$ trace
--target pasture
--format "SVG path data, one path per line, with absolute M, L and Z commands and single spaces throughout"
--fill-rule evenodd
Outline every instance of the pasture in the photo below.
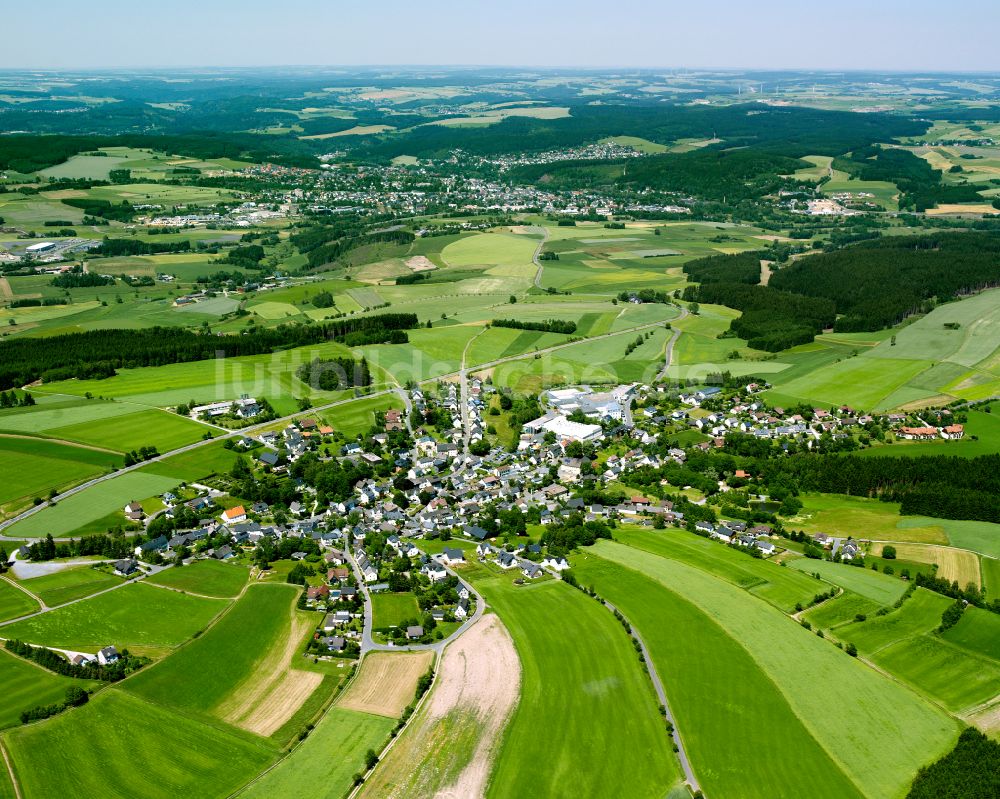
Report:
M 429 651 L 407 653 L 372 652 L 363 657 L 358 673 L 339 699 L 338 706 L 345 709 L 397 719 L 406 706 L 413 702 L 417 681 L 430 667 L 433 661 L 433 654 Z
M 0 728 L 12 727 L 20 723 L 20 712 L 39 706 L 64 702 L 66 689 L 74 685 L 86 688 L 92 687 L 96 683 L 60 676 L 41 668 L 34 664 L 23 660 L 4 650 L 0 654 L 0 683 L 4 688 L 4 701 L 0 707 Z
M 810 622 L 814 627 L 829 629 L 839 625 L 854 621 L 857 615 L 872 615 L 882 606 L 877 602 L 845 589 L 843 593 L 812 608 L 802 614 L 802 618 Z
M 486 597 L 512 636 L 521 662 L 521 696 L 503 740 L 486 794 L 491 799 L 529 795 L 595 797 L 624 797 L 657 795 L 680 780 L 680 772 L 659 718 L 651 686 L 639 667 L 628 639 L 610 613 L 579 592 L 555 581 L 522 588 L 513 587 L 507 577 L 481 579 L 486 570 L 471 564 L 462 571 Z M 524 753 L 530 751 L 544 769 L 525 769 Z M 606 768 L 608 762 L 616 763 L 615 769 Z
M 157 653 L 176 646 L 204 628 L 227 604 L 222 600 L 198 598 L 137 583 L 133 583 L 89 599 L 18 622 L 5 628 L 4 636 L 18 638 L 27 642 L 92 653 L 109 644 L 139 652 L 152 651 Z
M 205 432 L 206 427 L 186 418 L 163 410 L 139 410 L 109 419 L 49 429 L 48 434 L 56 437 L 117 450 L 123 452 L 147 446 L 156 446 L 161 453 L 198 441 Z
M 161 494 L 177 486 L 180 480 L 140 471 L 132 471 L 112 478 L 70 496 L 54 505 L 49 506 L 14 524 L 9 530 L 11 535 L 27 537 L 42 537 L 49 533 L 56 537 L 73 537 L 88 532 L 104 532 L 103 526 L 93 530 L 94 523 L 100 522 L 116 511 L 120 511 L 130 501 L 141 501 Z
M 900 517 L 898 503 L 885 502 L 875 499 L 837 494 L 821 494 L 805 493 L 800 496 L 804 508 L 789 522 L 797 529 L 812 533 L 824 533 L 838 537 L 852 537 L 858 539 L 892 542 L 899 541 L 908 541 L 932 544 L 948 544 L 948 538 L 942 526 L 943 520 L 926 519 L 926 524 L 916 525 L 914 517 Z
M 982 574 L 983 584 L 990 598 L 1000 597 L 1000 559 L 983 556 L 980 563 Z
M 907 583 L 898 577 L 886 575 L 863 567 L 852 566 L 845 563 L 836 563 L 829 561 L 804 558 L 788 560 L 788 567 L 809 574 L 818 573 L 823 580 L 842 587 L 881 605 L 891 605 L 901 597 L 906 589 Z
M 0 621 L 21 617 L 39 609 L 38 603 L 27 594 L 6 579 L 0 579 Z
M 952 603 L 951 599 L 919 587 L 910 599 L 904 602 L 902 606 L 883 616 L 870 616 L 865 622 L 853 622 L 838 629 L 836 634 L 840 640 L 853 642 L 863 654 L 873 654 L 894 643 L 932 631 L 940 624 L 942 612 Z
M 373 629 L 384 630 L 394 627 L 399 627 L 406 619 L 419 619 L 421 614 L 414 595 L 410 593 L 393 593 L 383 592 L 372 595 L 373 619 Z
M 152 799 L 174 799 L 179 795 L 222 798 L 245 782 L 247 775 L 259 772 L 275 759 L 277 752 L 267 744 L 218 725 L 211 725 L 170 711 L 114 688 L 96 695 L 86 706 L 62 714 L 42 724 L 31 725 L 7 733 L 6 740 L 25 799 L 44 799 L 65 794 L 67 784 L 79 795 L 143 796 Z M 164 757 L 165 734 L 184 745 L 172 746 L 170 757 Z
M 248 573 L 245 567 L 205 558 L 182 568 L 170 568 L 148 578 L 148 582 L 180 590 L 192 594 L 223 598 L 236 597 L 247 583 Z
M 968 606 L 957 624 L 945 631 L 941 636 L 946 640 L 969 651 L 991 659 L 1000 663 L 1000 615 L 972 606 Z
M 938 709 L 814 635 L 766 603 L 749 601 L 744 592 L 696 568 L 614 542 L 600 541 L 592 550 L 599 556 L 645 574 L 676 593 L 686 597 L 742 646 L 780 688 L 791 708 L 863 794 L 882 796 L 900 795 L 910 781 L 915 768 L 934 759 L 952 746 L 957 730 L 954 722 Z M 817 685 L 851 685 L 850 692 L 816 691 Z M 880 755 L 889 746 L 895 754 L 890 764 Z M 844 736 L 844 729 L 852 729 L 852 736 Z
M 242 799 L 267 799 L 278 796 L 294 796 L 306 793 L 319 799 L 341 799 L 350 788 L 354 774 L 363 771 L 365 754 L 370 748 L 378 752 L 387 740 L 396 720 L 384 716 L 353 711 L 335 704 L 317 724 L 306 740 L 295 749 L 290 756 L 238 794 Z
M 80 565 L 67 568 L 50 574 L 21 581 L 25 588 L 41 598 L 50 608 L 88 596 L 111 587 L 121 584 L 122 579 L 106 572 L 95 569 L 88 565 Z

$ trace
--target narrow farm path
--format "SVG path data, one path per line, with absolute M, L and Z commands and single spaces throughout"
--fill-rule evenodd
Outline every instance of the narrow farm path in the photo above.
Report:
M 19 783 L 16 777 L 11 760 L 2 739 L 0 739 L 0 753 L 2 755 L 16 799 L 23 799 Z
M 657 377 L 657 381 L 661 381 L 665 380 L 672 362 L 674 348 L 676 343 L 682 334 L 682 330 L 672 326 L 672 334 L 665 347 L 664 365 Z M 689 313 L 686 308 L 680 308 L 680 312 L 678 316 L 674 321 L 679 321 L 685 318 Z
M 17 581 L 12 580 L 6 576 L 0 576 L 0 579 L 13 586 L 39 603 L 42 613 L 49 608 L 42 599 Z

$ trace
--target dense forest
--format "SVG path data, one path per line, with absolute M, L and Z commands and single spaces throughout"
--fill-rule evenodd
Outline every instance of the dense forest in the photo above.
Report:
M 911 313 L 929 310 L 934 303 L 1000 284 L 1000 235 L 994 233 L 958 232 L 923 236 L 887 237 L 865 242 L 833 252 L 810 256 L 774 273 L 769 282 L 770 288 L 834 301 L 838 316 L 833 329 L 845 332 L 877 330 L 895 325 Z
M 18 387 L 38 380 L 49 381 L 73 378 L 102 378 L 112 376 L 117 369 L 164 365 L 174 363 L 269 353 L 275 350 L 309 345 L 331 340 L 343 340 L 348 346 L 406 339 L 404 331 L 418 325 L 416 314 L 388 313 L 373 316 L 336 320 L 320 324 L 292 325 L 247 330 L 238 335 L 215 335 L 178 328 L 121 329 L 99 330 L 40 338 L 20 338 L 0 343 L 0 388 Z
M 816 334 L 833 324 L 835 316 L 834 302 L 825 298 L 809 297 L 778 290 L 772 286 L 750 285 L 743 283 L 723 283 L 719 282 L 687 287 L 684 294 L 686 301 L 724 305 L 743 311 L 742 315 L 730 322 L 730 329 L 734 335 L 746 339 L 749 347 L 772 352 L 777 352 L 792 346 L 812 341 Z
M 752 251 L 733 255 L 716 255 L 695 259 L 684 264 L 683 271 L 695 282 L 703 284 L 712 283 L 740 283 L 752 285 L 759 284 L 761 275 L 760 253 Z
M 935 763 L 920 769 L 906 799 L 996 799 L 1000 794 L 1000 743 L 991 740 L 976 728 L 968 727 L 962 732 L 954 749 Z

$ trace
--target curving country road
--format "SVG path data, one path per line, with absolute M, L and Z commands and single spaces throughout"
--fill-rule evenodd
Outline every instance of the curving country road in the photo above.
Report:
M 666 379 L 667 373 L 671 365 L 674 347 L 682 332 L 680 328 L 672 327 L 672 333 L 671 337 L 667 343 L 665 351 L 665 361 L 663 367 L 657 376 L 657 381 L 661 382 Z M 687 317 L 689 312 L 686 308 L 681 307 L 679 315 L 671 322 L 677 322 Z

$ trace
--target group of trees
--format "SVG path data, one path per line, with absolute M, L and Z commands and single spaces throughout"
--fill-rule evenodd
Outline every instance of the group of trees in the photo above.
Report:
M 17 407 L 29 407 L 36 404 L 34 398 L 30 393 L 26 392 L 20 395 L 13 391 L 8 392 L 6 391 L 0 392 L 0 409 L 5 409 Z
M 671 299 L 667 292 L 655 290 L 651 288 L 644 288 L 637 290 L 625 291 L 620 292 L 617 297 L 618 301 L 627 302 L 636 299 L 643 303 L 652 303 L 669 304 Z
M 50 534 L 28 546 L 31 561 L 48 561 L 57 558 L 84 557 L 96 555 L 106 559 L 122 559 L 130 556 L 134 550 L 136 540 L 126 538 L 120 529 L 111 534 L 91 535 L 56 543 Z M 159 522 L 161 518 L 166 520 L 166 516 L 160 516 L 153 523 Z M 149 530 L 153 529 L 152 523 Z
M 934 763 L 919 770 L 906 799 L 943 799 L 947 798 L 976 799 L 994 799 L 1000 795 L 1000 744 L 990 739 L 977 729 L 968 726 L 961 734 L 953 750 Z
M 345 357 L 328 359 L 316 358 L 300 367 L 296 373 L 297 377 L 312 388 L 325 391 L 332 391 L 371 385 L 371 377 L 366 359 L 356 360 Z
M 18 338 L 5 343 L 4 359 L 0 366 L 0 390 L 40 380 L 47 381 L 74 378 L 103 378 L 115 374 L 116 369 L 155 366 L 183 362 L 269 353 L 281 348 L 305 346 L 335 339 L 350 345 L 406 341 L 405 330 L 417 326 L 416 314 L 388 313 L 370 316 L 336 320 L 320 324 L 281 325 L 274 328 L 253 328 L 236 335 L 216 336 L 180 328 L 115 329 L 66 334 L 41 338 Z
M 508 328 L 535 331 L 568 334 L 576 333 L 577 327 L 576 322 L 569 320 L 563 320 L 553 319 L 535 322 L 516 319 L 495 319 L 490 322 L 493 327 Z
M 761 252 L 752 251 L 738 254 L 709 256 L 690 261 L 683 265 L 683 270 L 693 282 L 704 284 L 711 283 L 739 283 L 753 285 L 759 284 L 761 275 Z
M 583 513 L 574 513 L 561 523 L 546 526 L 541 538 L 550 553 L 556 555 L 564 555 L 577 547 L 593 545 L 598 539 L 608 539 L 612 537 L 611 529 L 607 523 L 601 520 L 585 521 Z
M 51 283 L 55 287 L 64 289 L 77 288 L 89 288 L 114 285 L 115 277 L 108 275 L 104 275 L 88 272 L 84 272 L 80 266 L 76 266 L 69 270 L 53 277 Z
M 156 242 L 134 238 L 120 239 L 113 239 L 105 237 L 100 245 L 90 252 L 96 255 L 115 257 L 150 255 L 164 253 L 185 252 L 191 250 L 191 243 L 189 239 L 184 239 L 161 242 Z
M 41 646 L 33 646 L 16 639 L 8 639 L 5 643 L 5 648 L 13 654 L 36 663 L 46 669 L 60 675 L 82 679 L 106 682 L 116 682 L 142 668 L 150 659 L 130 654 L 128 650 L 123 650 L 115 662 L 102 665 L 95 660 L 81 665 L 76 665 L 67 660 L 62 654 Z
M 137 213 L 133 205 L 126 201 L 116 204 L 106 200 L 88 197 L 64 199 L 62 202 L 66 205 L 82 210 L 86 215 L 103 219 L 124 222 L 131 222 Z

